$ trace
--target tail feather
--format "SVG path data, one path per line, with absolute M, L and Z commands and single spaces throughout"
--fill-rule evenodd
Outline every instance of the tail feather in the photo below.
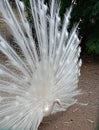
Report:
M 29 129 L 37 130 L 39 125 L 43 118 L 43 117 L 56 112 L 65 110 L 69 107 L 77 102 L 76 96 L 80 94 L 80 90 L 78 90 L 78 85 L 80 73 L 80 68 L 82 63 L 79 57 L 80 57 L 81 48 L 79 47 L 80 41 L 78 37 L 78 31 L 77 29 L 79 24 L 75 25 L 72 29 L 70 33 L 68 32 L 68 28 L 70 21 L 70 15 L 73 7 L 71 6 L 66 12 L 64 16 L 64 20 L 62 24 L 59 14 L 60 9 L 56 1 L 52 0 L 49 7 L 45 4 L 44 0 L 30 0 L 31 12 L 33 18 L 33 22 L 35 29 L 36 37 L 36 41 L 33 37 L 32 30 L 26 17 L 24 10 L 24 4 L 19 0 L 15 0 L 17 9 L 18 10 L 19 20 L 16 16 L 11 7 L 8 0 L 0 0 L 0 11 L 2 14 L 5 22 L 6 22 L 10 29 L 15 41 L 21 51 L 21 54 L 18 54 L 13 47 L 11 47 L 9 43 L 0 35 L 0 50 L 7 58 L 9 64 L 0 64 L 0 125 L 1 127 L 10 128 L 14 130 L 20 129 L 25 130 L 31 130 Z

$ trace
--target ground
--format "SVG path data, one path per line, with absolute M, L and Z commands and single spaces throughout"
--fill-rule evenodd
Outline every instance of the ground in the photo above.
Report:
M 65 112 L 58 113 L 54 115 L 48 117 L 44 119 L 39 128 L 39 130 L 99 130 L 98 124 L 99 124 L 98 116 L 99 108 L 99 58 L 95 59 L 88 57 L 84 57 L 83 60 L 83 65 L 81 71 L 81 75 L 79 84 L 79 88 L 81 88 L 83 93 L 82 95 L 78 97 L 78 99 L 80 103 L 79 105 L 75 105 L 71 107 Z

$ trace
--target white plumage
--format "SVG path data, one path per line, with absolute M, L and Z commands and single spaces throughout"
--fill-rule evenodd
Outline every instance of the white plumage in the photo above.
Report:
M 36 39 L 33 38 L 32 31 L 28 22 L 25 16 L 23 3 L 18 0 L 15 0 L 21 21 L 21 25 L 14 13 L 10 5 L 8 0 L 0 0 L 0 11 L 2 14 L 5 21 L 9 27 L 14 38 L 15 42 L 19 47 L 22 55 L 18 54 L 2 36 L 0 36 L 0 50 L 7 58 L 7 64 L 0 64 L 0 96 L 1 94 L 0 101 L 0 127 L 6 128 L 10 128 L 13 130 L 19 130 L 17 129 L 26 130 L 37 130 L 39 125 L 42 120 L 44 116 L 60 111 L 65 111 L 69 107 L 77 102 L 76 96 L 80 94 L 80 92 L 77 87 L 79 79 L 80 72 L 81 60 L 79 60 L 80 52 L 81 50 L 79 46 L 80 41 L 77 32 L 78 24 L 72 29 L 70 33 L 68 33 L 68 27 L 70 19 L 70 15 L 72 10 L 72 6 L 67 10 L 64 16 L 64 20 L 61 25 L 61 20 L 59 14 L 59 8 L 55 0 L 51 0 L 49 8 L 45 3 L 44 5 L 44 0 L 30 0 L 31 11 L 33 18 L 33 22 L 35 29 L 36 35 Z

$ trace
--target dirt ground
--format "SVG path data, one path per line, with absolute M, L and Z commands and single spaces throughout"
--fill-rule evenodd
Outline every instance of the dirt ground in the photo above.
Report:
M 95 61 L 93 58 L 85 57 L 83 59 L 83 65 L 81 71 L 81 76 L 79 84 L 79 88 L 81 88 L 83 93 L 83 95 L 79 96 L 78 99 L 80 103 L 83 103 L 79 105 L 77 105 L 77 104 L 71 107 L 65 112 L 61 112 L 46 118 L 44 120 L 41 124 L 39 128 L 39 130 L 99 130 L 99 110 L 99 59 L 98 57 Z

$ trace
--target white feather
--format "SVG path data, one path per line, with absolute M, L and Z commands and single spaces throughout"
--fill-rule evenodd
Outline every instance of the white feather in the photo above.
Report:
M 25 7 L 23 2 L 21 1 L 19 1 L 19 5 L 22 11 L 24 12 L 25 11 Z
M 9 64 L 0 64 L 0 127 L 8 128 L 12 128 L 14 130 L 20 129 L 25 130 L 37 130 L 39 125 L 42 120 L 44 116 L 48 116 L 50 114 L 65 110 L 69 107 L 77 102 L 76 96 L 80 94 L 80 92 L 78 89 L 78 84 L 80 72 L 80 68 L 82 63 L 79 59 L 80 54 L 81 50 L 79 46 L 80 41 L 77 32 L 78 24 L 73 28 L 69 34 L 68 30 L 68 26 L 70 22 L 70 16 L 72 9 L 72 5 L 66 12 L 64 18 L 63 24 L 61 26 L 61 20 L 59 14 L 59 7 L 55 0 L 52 0 L 49 8 L 44 4 L 44 0 L 30 0 L 31 9 L 36 35 L 36 42 L 32 35 L 32 31 L 29 24 L 24 12 L 24 3 L 18 0 L 15 0 L 21 21 L 21 25 L 14 13 L 10 5 L 8 0 L 0 0 L 0 11 L 2 14 L 5 21 L 8 25 L 14 38 L 16 43 L 19 47 L 21 51 L 22 56 L 16 52 L 2 36 L 0 36 L 0 51 L 8 58 Z M 39 44 L 37 49 L 36 44 Z

